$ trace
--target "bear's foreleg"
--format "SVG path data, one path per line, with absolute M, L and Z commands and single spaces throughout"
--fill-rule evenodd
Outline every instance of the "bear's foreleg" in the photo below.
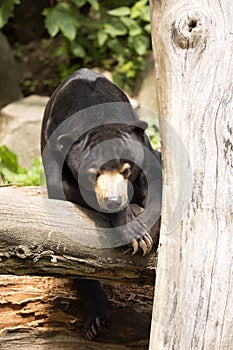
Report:
M 122 238 L 123 246 L 125 242 L 130 243 L 133 249 L 132 253 L 133 255 L 141 249 L 143 253 L 143 256 L 150 253 L 152 249 L 154 243 L 158 243 L 156 239 L 153 239 L 158 236 L 153 233 L 155 233 L 153 229 L 151 230 L 140 220 L 140 216 L 138 216 L 139 213 L 134 211 L 130 205 L 123 210 L 119 212 L 115 213 L 107 214 L 108 219 L 111 224 L 111 226 L 115 228 L 115 232 Z M 143 211 L 142 207 L 140 211 Z
M 107 298 L 105 292 L 102 287 L 98 281 L 78 279 L 74 281 L 75 286 L 77 289 L 81 298 L 82 298 L 85 323 L 83 335 L 86 339 L 92 340 L 99 332 L 102 328 L 106 320 L 107 314 Z

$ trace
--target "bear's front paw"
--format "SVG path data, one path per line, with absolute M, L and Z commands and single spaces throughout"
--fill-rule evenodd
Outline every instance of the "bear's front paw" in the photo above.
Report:
M 84 332 L 83 333 L 83 337 L 89 340 L 91 340 L 99 333 L 103 326 L 105 322 L 106 317 L 95 317 L 93 318 L 88 320 L 88 321 L 85 326 Z
M 150 234 L 147 233 L 143 235 L 143 236 L 136 240 L 136 239 L 133 240 L 131 244 L 133 248 L 133 250 L 132 255 L 133 255 L 138 252 L 139 248 L 141 248 L 143 252 L 143 256 L 146 256 L 144 255 L 149 254 L 152 249 L 153 245 L 153 241 L 150 235 Z

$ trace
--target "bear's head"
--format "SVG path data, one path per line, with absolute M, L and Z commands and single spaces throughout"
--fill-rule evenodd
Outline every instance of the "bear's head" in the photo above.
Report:
M 124 208 L 128 204 L 129 200 L 129 180 L 132 170 L 132 166 L 126 161 L 122 159 L 114 159 L 104 164 L 104 165 L 99 168 L 88 168 L 88 179 L 92 184 L 95 192 L 96 198 L 100 208 L 105 211 L 118 211 Z
M 98 208 L 95 207 L 95 203 L 87 203 L 90 207 L 107 212 L 114 212 L 119 211 L 128 205 L 133 196 L 133 186 L 135 181 L 142 171 L 144 159 L 144 150 L 145 138 L 144 133 L 147 123 L 138 121 L 135 125 L 131 125 L 111 124 L 92 129 L 73 143 L 66 155 L 65 162 L 74 177 L 78 183 L 82 195 L 87 202 L 92 197 L 87 193 L 93 191 Z M 61 145 L 65 143 L 67 139 L 66 135 L 59 136 L 59 144 Z

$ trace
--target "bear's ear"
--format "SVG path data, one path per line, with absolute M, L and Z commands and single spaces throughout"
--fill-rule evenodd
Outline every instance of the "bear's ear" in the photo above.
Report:
M 58 149 L 58 150 L 64 152 L 68 147 L 69 149 L 72 144 L 73 143 L 69 134 L 63 134 L 59 136 L 58 136 L 57 140 L 56 145 Z

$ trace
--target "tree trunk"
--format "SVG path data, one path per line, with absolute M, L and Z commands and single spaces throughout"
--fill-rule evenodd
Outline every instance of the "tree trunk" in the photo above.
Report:
M 195 349 L 199 350 L 232 349 L 233 341 L 233 228 L 232 220 L 233 208 L 233 145 L 232 141 L 233 87 L 233 28 L 232 24 L 233 12 L 233 2 L 225 0 L 215 1 L 193 1 L 169 0 L 165 1 L 151 0 L 152 34 L 161 129 L 162 141 L 164 182 L 162 222 L 150 345 L 150 350 L 186 350 Z

